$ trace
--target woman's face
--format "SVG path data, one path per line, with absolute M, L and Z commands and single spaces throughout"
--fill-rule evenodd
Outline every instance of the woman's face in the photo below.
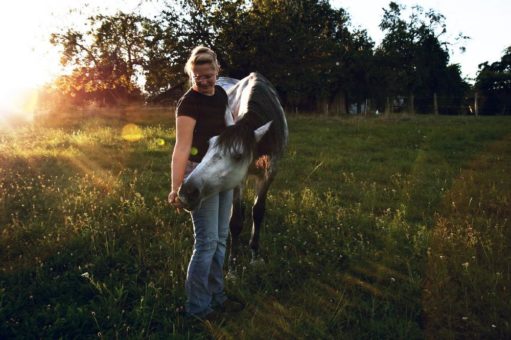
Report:
M 215 69 L 212 64 L 203 64 L 201 65 L 196 65 L 192 67 L 192 88 L 196 91 L 203 94 L 208 95 L 213 95 L 218 73 Z

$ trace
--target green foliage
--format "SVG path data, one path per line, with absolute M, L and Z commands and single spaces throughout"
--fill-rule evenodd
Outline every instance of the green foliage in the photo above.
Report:
M 148 19 L 135 15 L 120 12 L 112 16 L 99 15 L 88 18 L 87 23 L 87 31 L 83 33 L 70 28 L 61 33 L 53 33 L 50 38 L 52 44 L 63 48 L 61 62 L 64 67 L 70 65 L 74 67 L 71 75 L 60 76 L 56 81 L 57 89 L 74 104 L 82 105 L 92 102 L 104 104 L 113 104 L 136 99 L 140 100 L 141 94 L 137 81 L 136 67 L 142 67 L 145 63 L 145 43 L 144 39 L 146 27 L 149 23 Z
M 178 314 L 185 298 L 183 286 L 194 237 L 187 214 L 178 214 L 165 203 L 169 185 L 169 158 L 175 136 L 168 109 L 155 112 L 132 110 L 121 123 L 111 111 L 99 120 L 97 114 L 74 125 L 63 117 L 58 121 L 5 132 L 0 138 L 0 332 L 6 338 L 20 337 L 65 338 L 75 337 L 180 338 L 240 337 L 255 338 L 370 338 L 509 337 L 509 283 L 509 204 L 511 188 L 508 178 L 510 159 L 509 126 L 506 116 L 472 120 L 466 117 L 401 117 L 370 119 L 320 119 L 290 117 L 290 145 L 268 197 L 268 210 L 260 238 L 265 266 L 251 267 L 249 246 L 243 246 L 236 281 L 227 282 L 229 291 L 247 301 L 247 309 L 216 324 L 195 324 Z M 137 142 L 122 139 L 122 126 L 127 122 L 137 123 L 143 134 Z M 240 237 L 247 245 L 250 232 L 247 226 Z M 247 205 L 255 194 L 249 185 Z
M 438 110 L 433 103 L 433 96 L 439 97 L 438 106 L 441 113 L 460 113 L 467 85 L 462 79 L 458 68 L 448 66 L 450 42 L 445 40 L 446 26 L 444 15 L 432 10 L 426 11 L 418 6 L 413 7 L 408 19 L 403 18 L 405 7 L 391 1 L 388 9 L 384 9 L 380 26 L 385 34 L 382 44 L 376 48 L 366 30 L 352 27 L 349 14 L 344 8 L 334 9 L 328 0 L 298 0 L 294 1 L 268 0 L 176 0 L 161 2 L 162 13 L 153 18 L 147 18 L 135 13 L 117 13 L 110 16 L 98 15 L 88 18 L 86 31 L 67 29 L 51 35 L 51 42 L 62 49 L 62 63 L 73 68 L 72 74 L 59 78 L 47 102 L 58 103 L 54 98 L 62 94 L 74 104 L 82 105 L 92 102 L 104 104 L 140 99 L 142 91 L 151 102 L 172 102 L 179 98 L 188 79 L 182 70 L 192 48 L 201 44 L 211 47 L 217 52 L 224 74 L 236 78 L 241 78 L 254 71 L 261 72 L 275 84 L 284 105 L 293 110 L 345 114 L 353 103 L 358 106 L 371 100 L 371 110 L 383 111 L 388 97 L 409 97 L 409 111 L 428 113 Z
M 189 14 L 182 18 L 180 36 L 184 44 L 188 46 L 186 53 L 195 45 L 202 44 L 213 46 L 219 55 L 220 62 L 226 74 L 240 79 L 255 70 L 264 74 L 275 83 L 285 104 L 296 107 L 315 109 L 317 103 L 322 99 L 329 101 L 331 96 L 342 90 L 347 90 L 346 83 L 357 83 L 354 78 L 355 72 L 355 62 L 357 55 L 371 51 L 372 43 L 364 31 L 351 32 L 348 14 L 342 9 L 334 10 L 327 0 L 302 0 L 292 1 L 183 1 L 184 12 Z M 172 16 L 174 12 L 167 12 Z
M 467 85 L 463 80 L 458 67 L 449 66 L 449 50 L 450 42 L 441 39 L 447 31 L 445 17 L 441 14 L 433 10 L 426 11 L 420 6 L 412 7 L 408 19 L 404 18 L 406 7 L 391 1 L 388 9 L 384 9 L 384 15 L 380 27 L 386 34 L 381 44 L 375 52 L 382 68 L 378 71 L 384 81 L 386 90 L 380 92 L 379 95 L 388 97 L 403 96 L 408 96 L 408 111 L 413 114 L 416 110 L 423 113 L 431 113 L 438 109 L 433 105 L 433 97 L 437 95 L 447 99 L 441 102 L 439 110 L 443 113 L 461 113 Z M 415 97 L 421 98 L 416 105 Z
M 481 109 L 480 108 L 481 114 L 511 114 L 511 46 L 504 51 L 500 61 L 492 63 L 491 65 L 486 62 L 479 66 L 480 70 L 477 77 L 475 86 L 476 90 L 480 92 L 482 96 Z

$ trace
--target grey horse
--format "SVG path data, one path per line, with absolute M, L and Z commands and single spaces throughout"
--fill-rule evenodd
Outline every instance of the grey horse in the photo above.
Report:
M 256 195 L 252 211 L 253 226 L 249 245 L 252 253 L 252 262 L 259 261 L 259 233 L 265 210 L 266 199 L 269 188 L 277 173 L 278 164 L 283 155 L 288 139 L 288 128 L 285 114 L 273 85 L 259 73 L 253 73 L 239 81 L 231 78 L 220 77 L 218 82 L 227 92 L 229 99 L 226 115 L 227 127 L 223 133 L 210 139 L 209 148 L 202 161 L 184 181 L 179 191 L 179 197 L 187 210 L 192 210 L 199 206 L 202 200 L 215 193 L 234 188 L 233 208 L 230 223 L 231 240 L 229 258 L 229 271 L 234 270 L 239 247 L 239 239 L 244 219 L 244 210 L 242 202 L 242 189 L 246 175 L 254 175 L 256 179 Z

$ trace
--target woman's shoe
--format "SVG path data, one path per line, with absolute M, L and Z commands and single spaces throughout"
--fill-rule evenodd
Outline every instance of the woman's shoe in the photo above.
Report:
M 218 307 L 218 310 L 225 313 L 236 313 L 241 311 L 244 309 L 245 305 L 239 301 L 235 300 L 231 298 L 228 298 L 225 302 Z

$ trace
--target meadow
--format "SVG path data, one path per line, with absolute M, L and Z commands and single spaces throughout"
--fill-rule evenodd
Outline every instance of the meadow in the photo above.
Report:
M 185 300 L 184 281 L 194 239 L 189 217 L 170 208 L 166 200 L 170 185 L 170 154 L 175 138 L 171 109 L 143 109 L 109 113 L 79 112 L 37 119 L 34 123 L 0 130 L 0 338 L 157 338 L 329 339 L 511 338 L 511 222 L 511 121 L 509 117 L 390 116 L 369 118 L 289 116 L 290 142 L 278 176 L 268 196 L 268 208 L 261 235 L 261 249 L 265 264 L 251 267 L 248 245 L 250 226 L 248 219 L 241 237 L 244 243 L 236 280 L 227 282 L 228 291 L 248 303 L 244 311 L 215 323 L 196 323 L 184 318 L 179 311 Z M 248 185 L 247 205 L 255 194 Z

